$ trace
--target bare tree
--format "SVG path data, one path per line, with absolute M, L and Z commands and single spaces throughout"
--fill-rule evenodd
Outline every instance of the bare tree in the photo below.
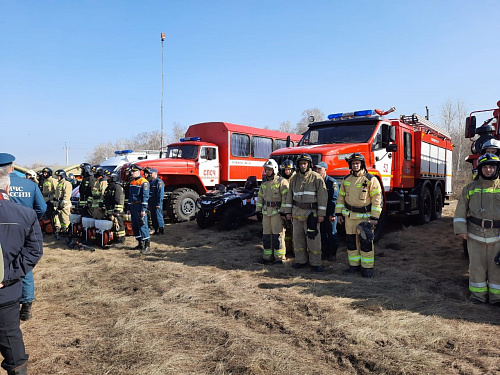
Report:
M 322 111 L 315 107 L 316 108 L 311 108 L 306 110 L 302 112 L 302 118 L 296 125 L 294 133 L 299 134 L 303 134 L 308 129 L 308 125 L 310 122 L 309 118 L 312 116 L 314 117 L 314 121 L 323 121 L 324 119 L 324 115 Z
M 287 121 L 283 121 L 279 126 L 278 131 L 286 133 L 293 133 L 293 130 L 291 124 L 289 120 L 285 120 Z
M 173 130 L 174 142 L 178 142 L 181 138 L 184 138 L 187 130 L 187 127 L 185 126 L 181 126 L 180 123 L 176 122 L 175 121 L 173 128 Z

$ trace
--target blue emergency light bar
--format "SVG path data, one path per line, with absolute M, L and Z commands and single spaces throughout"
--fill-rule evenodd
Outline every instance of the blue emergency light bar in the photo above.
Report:
M 366 117 L 375 116 L 377 115 L 375 111 L 373 110 L 363 110 L 361 111 L 339 113 L 337 113 L 328 115 L 328 119 L 331 120 L 336 120 L 352 118 L 359 117 Z
M 114 152 L 116 153 L 114 154 L 124 154 L 131 153 L 134 151 L 132 150 L 119 150 Z
M 201 141 L 201 137 L 184 137 L 186 138 L 182 138 L 181 137 L 180 142 L 191 141 Z

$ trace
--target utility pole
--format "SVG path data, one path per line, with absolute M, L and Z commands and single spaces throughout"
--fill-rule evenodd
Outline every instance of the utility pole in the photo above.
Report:
M 164 141 L 164 136 L 163 117 L 163 113 L 164 91 L 164 46 L 165 34 L 161 33 L 162 58 L 162 73 L 161 94 L 161 128 L 160 149 L 160 159 L 163 155 Z
M 69 162 L 68 164 L 69 158 L 69 147 L 68 147 L 66 142 L 65 143 L 66 162 L 66 166 L 68 166 Z

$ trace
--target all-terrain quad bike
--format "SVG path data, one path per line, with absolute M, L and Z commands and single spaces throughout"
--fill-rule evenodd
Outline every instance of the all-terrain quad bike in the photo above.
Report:
M 204 195 L 198 198 L 197 203 L 198 211 L 196 215 L 197 224 L 200 228 L 204 229 L 216 222 L 222 222 L 223 227 L 229 230 L 238 228 L 244 220 L 252 216 L 256 215 L 256 204 L 258 189 L 256 176 L 248 177 L 244 187 L 238 187 L 231 184 L 228 189 L 223 185 L 216 185 L 216 189 L 208 192 Z

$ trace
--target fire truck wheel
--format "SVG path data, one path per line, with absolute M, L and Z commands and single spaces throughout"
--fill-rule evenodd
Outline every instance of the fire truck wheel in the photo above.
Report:
M 440 219 L 442 216 L 443 200 L 443 196 L 442 191 L 440 187 L 440 185 L 438 185 L 435 190 L 433 199 L 434 203 L 432 207 L 433 209 L 432 208 L 431 220 Z
M 169 215 L 171 219 L 175 222 L 181 222 L 188 221 L 195 218 L 196 205 L 196 201 L 199 196 L 194 190 L 187 188 L 179 188 L 172 193 L 172 197 L 170 203 Z
M 427 186 L 423 186 L 419 199 L 419 213 L 417 216 L 417 224 L 425 224 L 430 222 L 431 218 L 433 203 L 431 194 L 429 189 Z
M 225 229 L 230 230 L 238 228 L 241 224 L 243 220 L 241 210 L 236 207 L 228 207 L 222 216 L 222 223 Z
M 213 224 L 213 222 L 208 218 L 204 215 L 202 211 L 199 211 L 196 216 L 196 220 L 198 225 L 201 229 L 203 229 L 207 228 Z

